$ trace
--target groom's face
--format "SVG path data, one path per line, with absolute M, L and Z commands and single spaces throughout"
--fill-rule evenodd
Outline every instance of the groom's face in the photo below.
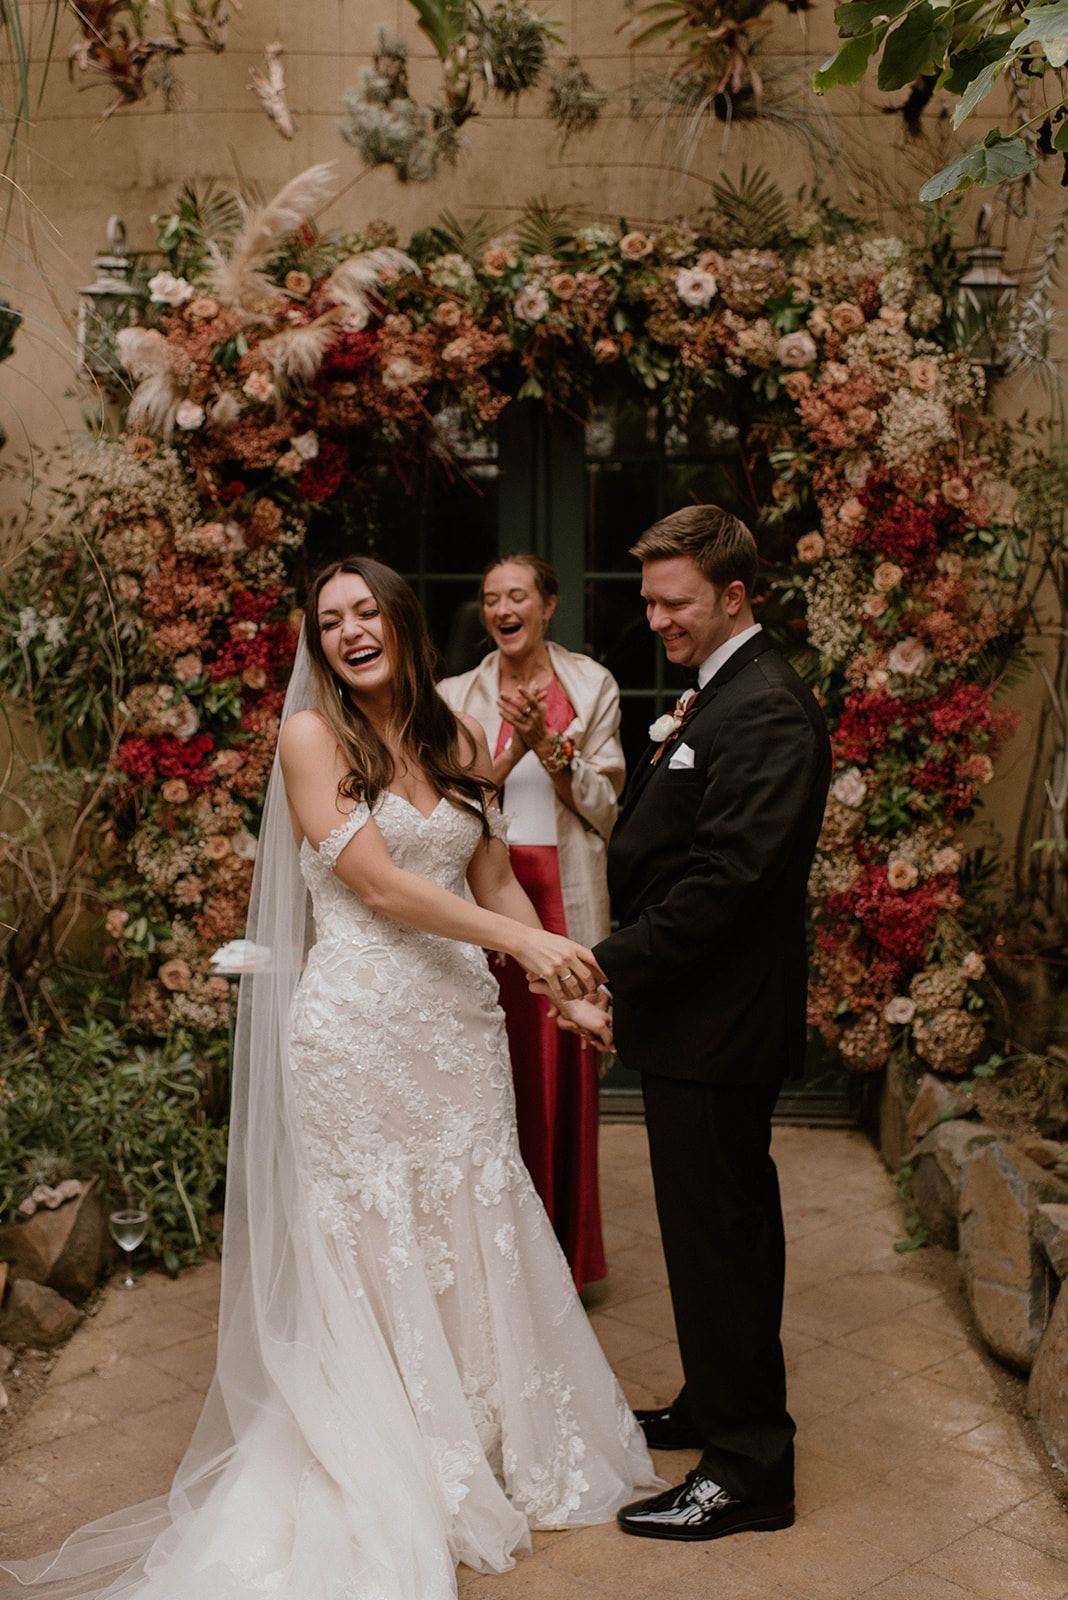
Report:
M 708 579 L 688 556 L 671 556 L 645 561 L 642 566 L 642 596 L 650 629 L 661 639 L 668 659 L 674 664 L 695 669 L 721 644 L 731 636 L 738 608 L 733 590 L 742 586 L 732 584 L 721 590 Z

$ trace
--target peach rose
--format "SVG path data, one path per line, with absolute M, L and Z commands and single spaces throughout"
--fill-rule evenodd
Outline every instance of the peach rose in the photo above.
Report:
M 242 674 L 242 682 L 246 687 L 255 691 L 262 690 L 267 684 L 267 675 L 265 669 L 257 664 L 245 668 Z
M 909 381 L 912 388 L 919 392 L 929 392 L 936 387 L 938 380 L 938 368 L 932 360 L 922 357 L 918 357 L 909 362 L 908 371 Z
M 880 690 L 886 687 L 890 676 L 884 667 L 874 667 L 866 674 L 865 685 L 869 690 Z
M 556 274 L 549 279 L 549 289 L 558 300 L 567 301 L 573 298 L 577 288 L 575 275 L 567 272 L 562 272 Z
M 202 852 L 207 859 L 214 861 L 219 861 L 223 859 L 229 854 L 230 848 L 229 841 L 225 835 L 218 834 L 208 836 L 204 839 L 201 846 Z
M 825 308 L 817 305 L 810 314 L 807 320 L 807 325 L 812 334 L 819 338 L 825 336 L 830 330 L 830 323 Z
M 919 876 L 916 866 L 908 859 L 900 855 L 890 856 L 887 867 L 887 875 L 890 886 L 896 890 L 908 890 L 915 886 L 918 880 Z
M 239 751 L 232 749 L 227 749 L 216 752 L 211 764 L 220 777 L 225 778 L 234 776 L 244 764 L 244 757 Z
M 876 620 L 886 612 L 888 604 L 885 594 L 874 593 L 865 597 L 862 603 L 862 609 L 865 615 Z
M 229 990 L 229 983 L 227 979 L 218 975 L 207 978 L 207 990 L 215 997 L 222 999 L 227 997 Z
M 718 251 L 710 249 L 701 253 L 696 262 L 696 269 L 701 272 L 710 274 L 714 277 L 718 277 L 722 274 L 725 264 L 724 258 Z
M 895 563 L 888 561 L 884 561 L 877 566 L 873 576 L 873 585 L 876 591 L 884 594 L 896 587 L 901 581 L 903 577 L 903 569 Z
M 281 454 L 275 461 L 275 471 L 281 476 L 291 478 L 298 476 L 303 470 L 305 463 L 300 454 L 295 449 L 289 449 Z
M 957 507 L 963 506 L 967 501 L 970 495 L 970 488 L 963 478 L 958 475 L 953 475 L 943 480 L 941 484 L 941 494 L 947 504 Z
M 985 961 L 981 954 L 975 951 L 971 951 L 965 956 L 960 965 L 961 974 L 970 981 L 975 981 L 984 976 L 986 970 Z
M 967 758 L 962 764 L 962 771 L 965 777 L 981 785 L 987 785 L 994 777 L 994 766 L 990 757 L 984 753 L 977 753 Z
M 491 277 L 502 277 L 505 271 L 514 268 L 517 264 L 517 259 L 510 250 L 498 246 L 488 248 L 484 253 L 482 259 L 482 270 Z
M 220 308 L 218 302 L 210 296 L 197 296 L 186 306 L 185 315 L 188 321 L 205 321 L 210 320 L 217 316 Z
M 119 908 L 113 908 L 107 914 L 105 921 L 105 927 L 108 934 L 113 938 L 118 939 L 122 937 L 129 920 L 129 913 Z
M 161 985 L 169 991 L 174 992 L 186 991 L 190 985 L 192 976 L 190 968 L 186 961 L 177 958 L 165 962 L 159 971 L 158 978 Z
M 813 530 L 802 536 L 797 542 L 796 551 L 798 558 L 807 564 L 814 564 L 821 560 L 825 553 L 826 547 L 825 539 L 819 531 Z
M 166 781 L 161 788 L 161 797 L 168 804 L 183 804 L 189 800 L 190 794 L 188 785 L 184 779 L 178 778 L 173 778 Z
M 653 242 L 647 235 L 639 231 L 630 231 L 619 240 L 619 251 L 625 260 L 638 260 L 648 255 L 653 250 Z
M 838 521 L 848 527 L 856 527 L 865 520 L 866 513 L 862 501 L 856 496 L 849 496 L 839 507 L 837 513 Z
M 448 328 L 455 328 L 462 320 L 463 314 L 461 306 L 455 301 L 446 299 L 439 303 L 434 314 L 435 321 L 441 326 Z
M 824 368 L 824 375 L 827 381 L 838 387 L 842 387 L 848 382 L 850 374 L 847 366 L 837 361 L 829 361 Z
M 855 331 L 864 325 L 865 319 L 863 312 L 858 306 L 850 302 L 840 302 L 831 309 L 830 320 L 833 327 L 839 332 L 845 334 Z
M 793 370 L 787 373 L 783 381 L 787 393 L 792 400 L 798 400 L 812 388 L 812 380 L 810 374 L 804 371 Z
M 310 292 L 312 285 L 312 279 L 308 273 L 297 270 L 291 270 L 285 275 L 284 284 L 287 291 L 294 295 L 305 296 Z
M 907 318 L 907 313 L 903 308 L 895 306 L 884 306 L 879 309 L 878 320 L 883 324 L 893 333 L 899 332 L 905 325 Z
M 616 341 L 609 337 L 601 337 L 594 343 L 594 354 L 597 361 L 603 363 L 609 363 L 615 361 L 621 352 Z

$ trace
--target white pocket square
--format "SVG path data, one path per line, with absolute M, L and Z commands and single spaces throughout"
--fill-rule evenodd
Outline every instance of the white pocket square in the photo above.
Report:
M 680 743 L 670 757 L 668 765 L 670 769 L 693 769 L 695 764 L 695 754 L 693 749 L 685 743 Z

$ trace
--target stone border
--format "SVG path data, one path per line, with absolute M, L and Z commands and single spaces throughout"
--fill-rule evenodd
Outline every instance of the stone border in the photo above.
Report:
M 888 1068 L 879 1097 L 877 1143 L 885 1164 L 894 1172 L 910 1167 L 912 1207 L 933 1241 L 958 1253 L 961 1276 L 978 1334 L 996 1359 L 1028 1377 L 1027 1406 L 1058 1469 L 1068 1473 L 1068 1292 L 1059 1292 L 1068 1272 L 1068 1181 L 1047 1165 L 1061 1148 L 1044 1140 L 1015 1141 L 982 1124 L 965 1089 L 918 1072 L 909 1062 L 897 1062 Z

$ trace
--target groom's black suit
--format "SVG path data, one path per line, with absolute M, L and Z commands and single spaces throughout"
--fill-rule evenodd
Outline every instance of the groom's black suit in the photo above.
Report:
M 631 775 L 608 853 L 609 883 L 618 930 L 594 948 L 612 991 L 616 1045 L 623 1063 L 642 1072 L 653 1173 L 685 1382 L 674 1412 L 680 1426 L 704 1442 L 703 1468 L 742 1500 L 784 1500 L 792 1496 L 792 1421 L 787 1410 L 780 1340 L 784 1246 L 777 1177 L 769 1152 L 771 1114 L 783 1077 L 800 1074 L 805 1046 L 806 885 L 824 810 L 832 764 L 826 726 L 812 693 L 760 632 L 739 647 L 698 695 L 681 734 L 652 766 L 652 745 Z M 678 764 L 682 745 L 693 752 L 693 767 Z

